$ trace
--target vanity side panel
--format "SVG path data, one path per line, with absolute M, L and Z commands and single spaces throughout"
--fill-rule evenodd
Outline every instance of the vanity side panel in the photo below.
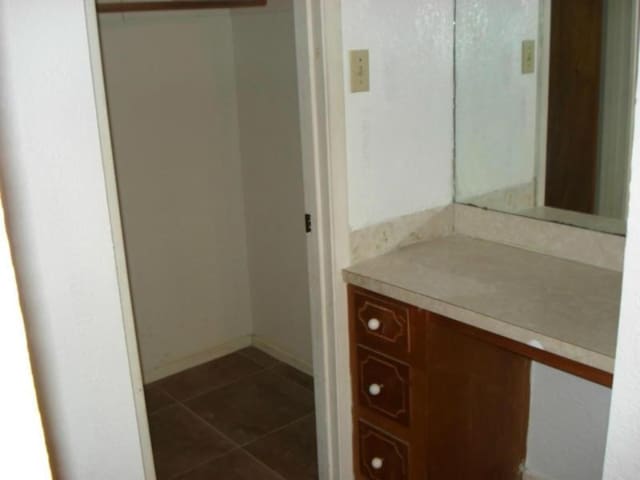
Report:
M 453 321 L 427 312 L 427 344 L 426 353 L 427 377 L 426 420 L 428 451 L 428 476 L 429 480 L 459 479 L 514 480 L 522 478 L 522 470 L 526 457 L 526 444 L 529 410 L 530 376 L 530 360 L 472 336 L 457 328 Z

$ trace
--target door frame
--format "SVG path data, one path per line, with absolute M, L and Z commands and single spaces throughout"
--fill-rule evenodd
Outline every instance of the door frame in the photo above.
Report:
M 142 454 L 143 466 L 146 479 L 151 480 L 156 478 L 147 413 L 143 381 L 129 281 L 125 247 L 112 145 L 102 61 L 102 57 L 95 0 L 84 0 L 91 67 L 93 74 L 93 85 L 96 102 L 96 109 L 100 138 L 100 144 L 107 197 L 114 253 L 116 261 L 117 275 L 129 367 L 130 376 L 133 392 L 139 441 Z
M 348 215 L 344 72 L 342 38 L 341 0 L 302 0 L 294 2 L 294 14 L 300 111 L 302 155 L 306 209 L 314 220 L 311 234 L 307 238 L 317 430 L 320 479 L 345 480 L 353 477 L 351 400 L 346 289 L 340 273 L 351 262 Z
M 551 0 L 540 0 L 539 9 L 538 51 L 536 123 L 536 136 L 535 155 L 536 171 L 535 183 L 536 187 L 535 202 L 535 207 L 545 207 L 546 181 L 547 147 L 548 113 L 549 79 L 550 57 L 551 13 Z
M 538 37 L 539 41 L 538 55 L 536 123 L 536 151 L 535 155 L 536 169 L 536 206 L 545 207 L 547 155 L 548 110 L 551 27 L 551 0 L 540 0 Z M 635 0 L 628 4 L 624 4 L 629 14 L 623 20 L 632 23 L 629 29 L 631 37 L 635 39 L 624 53 L 628 73 L 627 77 L 629 83 L 616 90 L 614 94 L 617 101 L 615 108 L 620 109 L 627 105 L 629 99 L 633 102 L 636 85 L 637 69 L 636 63 L 638 47 L 638 16 L 640 11 L 639 2 Z M 634 112 L 632 106 L 628 106 L 622 114 L 614 115 L 614 119 L 622 124 L 622 128 L 617 124 L 612 130 L 617 132 L 625 130 L 622 135 L 618 135 L 616 145 L 619 150 L 625 152 L 630 164 L 631 160 L 631 148 L 633 131 Z M 596 213 L 601 209 L 602 200 L 599 195 L 600 185 L 596 189 Z M 624 184 L 628 184 L 630 172 L 626 170 L 626 177 L 622 180 L 615 178 Z M 623 217 L 627 217 L 626 205 L 628 201 L 629 193 L 627 188 L 627 197 Z M 599 184 L 603 173 L 599 170 L 597 175 Z M 610 175 L 615 176 L 617 172 L 613 171 Z
M 350 262 L 347 180 L 343 59 L 342 43 L 341 0 L 295 0 L 294 9 L 304 190 L 306 209 L 313 217 L 313 229 L 307 239 L 317 431 L 320 478 L 330 480 L 345 480 L 353 477 L 352 458 L 352 433 L 346 288 L 340 273 Z M 140 446 L 143 453 L 146 479 L 153 480 L 155 475 L 140 363 L 128 277 L 104 82 L 95 0 L 85 0 L 87 32 L 89 38 L 104 169 L 106 180 L 114 247 L 116 255 L 132 385 L 134 390 Z

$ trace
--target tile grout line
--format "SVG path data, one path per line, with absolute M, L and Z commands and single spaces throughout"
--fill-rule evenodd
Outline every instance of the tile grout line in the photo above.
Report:
M 239 448 L 243 448 L 272 434 L 280 431 L 315 414 L 315 400 L 312 411 L 301 416 L 282 426 L 276 428 L 248 442 L 242 444 L 237 442 L 226 435 L 215 427 L 191 408 L 186 403 L 200 396 L 218 389 L 219 388 L 182 400 L 178 399 L 170 393 L 165 391 L 167 395 L 176 402 L 176 404 L 163 407 L 158 411 L 164 410 L 173 406 L 181 406 L 191 414 L 221 436 Z M 271 370 L 279 364 L 276 364 L 265 368 L 265 369 L 246 376 L 241 379 L 242 380 L 256 376 L 261 373 Z M 307 388 L 285 377 L 274 372 L 275 375 L 293 384 L 302 389 L 309 391 Z M 234 384 L 240 381 L 240 380 L 228 384 L 224 386 L 227 386 Z
M 181 404 L 180 400 L 179 400 L 173 395 L 168 392 L 163 390 L 166 395 L 172 399 L 175 403 L 176 404 L 170 406 L 174 406 L 177 404 Z
M 258 362 L 253 359 L 247 354 L 239 350 L 235 352 L 244 357 L 259 365 Z M 260 351 L 262 353 L 272 359 L 273 359 L 274 363 L 274 364 L 269 366 L 265 366 L 265 368 L 270 368 L 279 363 L 281 361 L 272 356 Z M 252 347 L 248 347 L 246 348 L 250 348 Z
M 178 473 L 170 478 L 170 480 L 176 480 L 209 463 L 219 459 L 234 452 L 240 451 L 248 455 L 258 463 L 274 474 L 282 480 L 288 480 L 245 448 L 268 436 L 279 432 L 314 415 L 314 412 L 307 414 L 269 432 L 247 443 L 240 444 L 230 438 L 209 423 L 195 412 L 185 405 L 176 400 L 177 404 L 171 406 L 180 407 L 187 411 L 190 415 L 195 417 L 199 422 L 204 424 L 231 444 L 234 447 L 226 451 L 208 458 L 204 461 L 184 471 Z
M 250 441 L 241 444 L 226 435 L 189 407 L 185 403 L 199 397 L 268 372 L 308 392 L 314 393 L 314 389 L 294 380 L 274 370 L 281 365 L 289 365 L 276 359 L 272 365 L 262 365 L 244 353 L 237 351 L 235 353 L 259 367 L 257 371 L 240 377 L 229 382 L 212 388 L 182 400 L 181 400 L 159 385 L 162 379 L 149 385 L 167 395 L 175 403 L 161 407 L 148 415 L 150 417 L 167 410 L 172 407 L 180 407 L 200 423 L 229 443 L 232 448 L 220 454 L 215 455 L 200 463 L 184 471 L 172 476 L 170 480 L 176 480 L 209 463 L 238 451 L 243 452 L 278 478 L 282 480 L 287 480 L 285 477 L 248 451 L 247 447 L 271 435 L 279 432 L 314 415 L 315 415 L 315 401 L 313 410 L 309 413 L 305 414 Z
M 175 400 L 182 403 L 191 401 L 197 398 L 213 392 L 236 384 L 240 382 L 254 377 L 267 371 L 266 368 L 261 367 L 261 369 L 257 371 L 243 376 L 226 383 L 212 387 L 206 390 L 188 397 L 182 400 L 176 398 L 172 396 Z
M 243 354 L 238 351 L 231 354 L 231 355 L 236 354 L 251 362 L 259 368 L 257 371 L 243 375 L 228 382 L 210 388 L 205 391 L 196 394 L 181 400 L 174 396 L 165 388 L 158 384 L 153 387 L 158 389 L 165 393 L 175 401 L 181 403 L 187 402 L 201 396 L 212 392 L 235 384 L 241 381 L 271 370 L 277 365 L 278 361 L 273 365 L 269 366 L 261 365 L 244 354 Z M 164 378 L 152 383 L 154 384 L 162 382 Z M 178 375 L 184 372 L 179 372 L 173 375 Z M 214 362 L 218 359 L 211 361 Z
M 205 395 L 236 384 L 240 382 L 257 376 L 269 372 L 290 383 L 313 394 L 314 390 L 303 385 L 277 372 L 272 371 L 279 365 L 277 364 L 268 367 L 264 367 L 259 365 L 261 369 L 255 372 L 245 375 L 226 383 L 212 387 L 206 390 L 181 400 L 172 394 L 167 390 L 159 386 L 153 387 L 161 390 L 178 403 L 185 403 Z
M 160 379 L 143 386 L 146 387 L 156 388 L 166 393 L 170 393 L 165 388 L 160 385 L 161 383 L 170 378 L 186 372 L 192 369 L 197 368 L 210 363 L 214 363 L 226 357 L 220 357 L 220 358 L 209 361 L 184 370 Z M 220 388 L 240 380 L 271 368 L 260 364 L 238 351 L 236 351 L 226 356 L 236 355 L 241 357 L 244 359 L 249 361 L 253 364 L 258 367 L 257 371 L 239 377 L 218 387 L 213 387 L 213 389 Z
M 186 470 L 175 475 L 168 480 L 177 480 L 181 477 L 185 475 L 189 474 L 197 469 L 206 465 L 211 462 L 215 461 L 233 453 L 233 452 L 242 451 L 242 447 L 234 447 L 234 448 L 219 455 L 215 455 L 200 463 L 192 467 L 190 467 Z
M 220 455 L 215 456 L 199 464 L 194 467 L 173 476 L 168 480 L 178 480 L 182 476 L 187 475 L 193 472 L 199 468 L 204 466 L 210 463 L 236 452 L 242 452 L 248 456 L 257 463 L 268 471 L 274 474 L 278 478 L 282 480 L 287 480 L 286 478 L 246 450 L 241 447 L 237 447 L 233 449 Z
M 282 480 L 287 480 L 284 476 L 262 461 L 258 458 L 256 457 L 250 452 L 243 448 L 241 448 L 241 450 L 259 464 L 263 466 L 268 471 L 273 473 L 276 477 Z
M 177 405 L 177 401 L 172 397 L 173 403 L 160 407 L 152 412 L 147 411 L 147 416 L 150 417 L 154 416 L 159 413 L 161 413 L 168 409 Z
M 240 444 L 240 448 L 245 448 L 265 438 L 266 437 L 279 432 L 299 422 L 301 422 L 311 416 L 315 415 L 315 411 L 304 415 L 282 426 L 276 428 L 250 441 L 243 444 Z
M 268 370 L 262 366 L 261 369 L 255 372 L 249 373 L 240 377 L 219 385 L 217 385 L 206 390 L 181 400 L 177 396 L 173 395 L 167 390 L 161 387 L 153 387 L 159 389 L 168 395 L 174 400 L 179 403 L 189 402 L 194 399 L 215 391 L 216 391 L 237 383 L 265 372 Z
M 213 456 L 191 468 L 171 476 L 169 480 L 175 480 L 184 475 L 206 464 L 224 456 L 234 451 L 241 450 L 242 446 L 225 435 L 197 414 L 192 410 L 170 394 L 168 394 L 176 403 L 160 410 L 167 410 L 172 407 L 180 408 L 185 411 L 199 422 L 218 435 L 233 447 L 224 452 Z
M 235 447 L 240 448 L 243 446 L 232 439 L 219 430 L 210 423 L 203 418 L 190 408 L 182 403 L 178 405 L 185 410 L 191 415 L 195 417 L 201 423 L 205 425 L 210 429 L 216 433 L 221 437 L 232 444 Z
M 201 463 L 184 471 L 172 476 L 170 480 L 175 480 L 182 476 L 187 474 L 208 463 L 223 457 L 237 450 L 242 450 L 242 446 L 224 434 L 208 422 L 187 406 L 181 403 L 179 400 L 175 399 L 177 403 L 175 406 L 183 409 L 191 416 L 195 418 L 198 422 L 202 424 L 215 433 L 230 444 L 232 448 L 220 454 L 214 455 Z
M 309 391 L 315 395 L 315 391 L 314 387 L 309 387 L 290 378 L 289 378 L 283 374 L 278 372 L 273 372 L 273 373 L 281 378 L 293 383 L 306 390 Z M 308 375 L 303 372 L 283 362 L 281 362 L 281 364 L 293 369 L 305 375 Z M 272 370 L 276 368 L 276 367 L 280 365 L 275 365 L 271 367 Z M 313 377 L 311 377 L 311 378 L 313 382 Z
M 229 386 L 239 382 L 245 379 L 250 378 L 264 372 L 271 371 L 276 375 L 309 391 L 314 392 L 314 388 L 306 386 L 287 377 L 281 373 L 273 372 L 278 366 L 283 365 L 287 366 L 305 375 L 305 373 L 273 357 L 274 363 L 268 366 L 262 365 L 254 360 L 246 354 L 238 351 L 229 354 L 231 355 L 236 354 L 251 362 L 260 368 L 255 372 L 241 376 L 231 381 L 211 388 L 184 399 L 180 400 L 173 395 L 165 388 L 160 385 L 162 381 L 174 375 L 178 375 L 184 372 L 179 372 L 163 379 L 160 379 L 143 386 L 157 389 L 166 394 L 174 400 L 178 402 L 186 402 L 194 399 L 198 397 Z M 214 363 L 217 359 L 210 361 Z
M 275 361 L 272 365 L 264 367 L 267 370 L 275 370 L 279 366 L 283 365 L 311 378 L 313 383 L 313 376 L 308 374 L 289 364 L 261 351 L 263 353 L 273 359 Z M 289 378 L 281 373 L 275 372 L 273 373 L 287 380 L 297 384 L 302 387 L 314 393 L 314 387 L 308 387 Z M 258 363 L 248 355 L 239 351 L 237 353 L 254 362 L 254 363 Z
M 245 354 L 237 350 L 221 357 L 216 358 L 185 369 L 158 379 L 152 382 L 142 385 L 145 387 L 157 388 L 164 391 L 164 389 L 159 385 L 163 382 L 168 379 L 182 374 L 188 371 L 208 364 L 217 362 L 227 357 L 235 356 L 239 356 L 246 360 L 248 360 L 262 370 L 269 368 L 259 363 L 251 358 Z M 274 361 L 278 362 L 278 360 L 274 358 Z
M 272 473 L 278 478 L 282 480 L 288 480 L 287 478 L 250 452 L 247 447 L 271 435 L 279 432 L 295 424 L 315 415 L 315 413 L 310 413 L 301 417 L 271 431 L 257 438 L 250 442 L 243 444 L 238 444 L 234 441 L 230 439 L 234 447 L 223 453 L 215 455 L 200 463 L 184 471 L 177 473 L 168 480 L 179 480 L 179 478 L 192 472 L 210 463 L 236 452 L 242 452 L 259 464 L 268 471 Z M 178 403 L 172 406 L 182 407 L 203 422 L 213 430 L 227 440 L 227 437 L 187 407 Z
M 248 442 L 240 443 L 229 437 L 188 406 L 175 398 L 177 404 L 174 406 L 179 406 L 188 411 L 192 415 L 196 417 L 200 422 L 206 425 L 225 439 L 231 442 L 231 443 L 239 448 L 243 448 L 274 433 L 278 432 L 298 422 L 300 422 L 308 417 L 315 415 L 315 407 L 312 411 L 301 416 L 284 425 L 278 427 Z
M 232 439 L 219 430 L 189 407 L 178 400 L 174 398 L 177 403 L 175 406 L 181 407 L 193 416 L 195 416 L 200 423 L 202 423 L 233 445 L 233 448 L 221 454 L 210 458 L 206 461 L 196 466 L 178 474 L 170 480 L 175 480 L 208 463 L 239 450 L 245 453 L 270 471 L 274 473 L 282 480 L 288 480 L 268 465 L 253 455 L 247 448 L 249 446 L 271 435 L 279 432 L 295 424 L 315 415 L 315 410 L 300 417 L 284 425 L 274 429 L 248 442 L 241 444 Z

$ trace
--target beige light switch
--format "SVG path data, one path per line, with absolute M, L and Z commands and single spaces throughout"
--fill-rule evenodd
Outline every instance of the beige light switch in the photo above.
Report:
M 351 88 L 351 92 L 364 92 L 369 91 L 369 54 L 368 50 L 350 50 L 350 68 Z
M 534 73 L 535 69 L 535 40 L 524 40 L 522 43 L 522 74 L 529 74 Z

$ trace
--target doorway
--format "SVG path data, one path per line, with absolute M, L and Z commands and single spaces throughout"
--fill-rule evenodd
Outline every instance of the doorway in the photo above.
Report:
M 313 395 L 308 374 L 313 374 L 307 247 L 297 82 L 293 2 L 283 0 L 252 8 L 198 11 L 109 14 L 100 15 L 101 45 L 118 188 L 133 303 L 158 478 L 181 478 L 199 474 L 201 468 L 258 468 L 284 478 L 316 478 Z M 269 464 L 279 454 L 290 455 L 286 445 L 261 459 L 256 441 L 270 446 L 290 428 L 295 439 L 290 447 L 305 450 L 296 458 L 308 458 L 300 465 Z
M 540 109 L 542 115 L 548 110 L 546 137 L 547 141 L 546 154 L 541 160 L 540 181 L 544 181 L 544 205 L 579 212 L 619 219 L 626 217 L 627 191 L 618 186 L 628 184 L 634 75 L 632 71 L 637 40 L 634 30 L 634 3 L 597 0 L 547 1 L 547 12 L 542 16 L 543 37 L 548 33 L 550 43 L 542 51 L 542 63 L 549 63 L 549 77 L 540 82 L 548 88 L 548 105 Z

